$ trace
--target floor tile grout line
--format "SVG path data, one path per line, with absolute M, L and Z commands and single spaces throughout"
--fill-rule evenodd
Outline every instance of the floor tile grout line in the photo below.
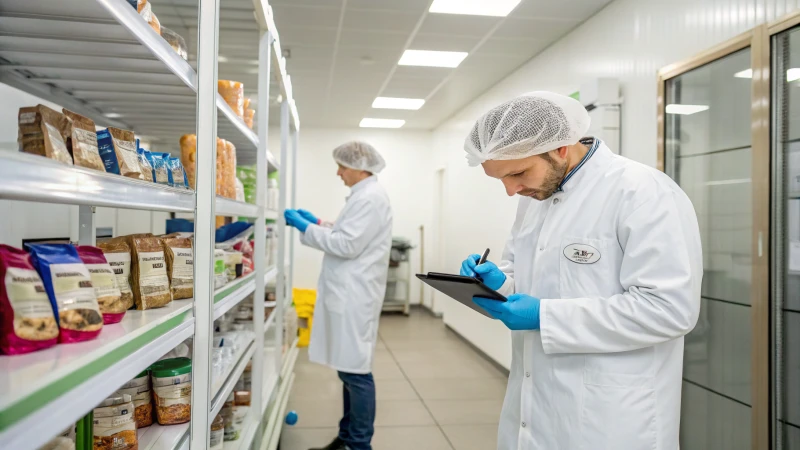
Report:
M 396 364 L 406 380 L 413 390 L 441 433 L 452 450 L 455 450 L 455 447 L 436 418 L 419 392 L 398 361 L 393 352 L 386 343 L 382 336 L 378 333 L 380 338 L 393 360 Z

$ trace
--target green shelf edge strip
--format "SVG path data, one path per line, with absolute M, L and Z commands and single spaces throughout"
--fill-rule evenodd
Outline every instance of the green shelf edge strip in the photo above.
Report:
M 254 275 L 251 274 L 246 277 L 241 278 L 238 282 L 234 281 L 233 284 L 226 288 L 222 291 L 214 295 L 214 303 L 217 303 L 235 291 L 239 289 L 249 282 L 254 280 Z
M 117 363 L 170 330 L 182 323 L 190 311 L 186 311 L 157 326 L 117 348 L 77 369 L 11 405 L 0 413 L 0 431 L 4 431 L 67 392 L 84 382 L 92 376 Z

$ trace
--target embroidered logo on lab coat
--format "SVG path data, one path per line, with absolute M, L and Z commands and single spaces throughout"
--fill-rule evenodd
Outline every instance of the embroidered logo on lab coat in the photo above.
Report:
M 592 264 L 597 262 L 601 256 L 600 252 L 595 248 L 589 245 L 574 243 L 565 247 L 563 253 L 566 258 L 578 264 Z

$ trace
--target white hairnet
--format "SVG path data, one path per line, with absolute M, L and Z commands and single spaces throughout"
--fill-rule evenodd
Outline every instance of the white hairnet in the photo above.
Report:
M 335 161 L 343 166 L 354 169 L 367 171 L 373 173 L 378 173 L 385 168 L 385 162 L 381 155 L 371 145 L 364 142 L 356 141 L 352 141 L 341 145 L 333 150 L 333 157 Z
M 538 91 L 525 94 L 492 109 L 477 120 L 465 142 L 464 148 L 470 165 L 475 167 L 488 160 L 505 160 L 520 159 L 540 154 L 568 145 L 572 145 L 578 142 L 588 130 L 590 123 L 589 114 L 581 103 L 573 98 L 545 91 Z

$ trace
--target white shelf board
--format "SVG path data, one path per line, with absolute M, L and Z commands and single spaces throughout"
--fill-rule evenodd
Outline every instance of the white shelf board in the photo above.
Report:
M 239 350 L 235 356 L 235 362 L 228 367 L 221 377 L 214 382 L 212 388 L 213 398 L 211 404 L 211 413 L 210 417 L 215 417 L 220 411 L 230 394 L 234 388 L 236 383 L 243 373 L 255 350 L 255 346 L 251 340 Z
M 264 279 L 264 284 L 267 285 L 272 281 L 276 279 L 278 271 L 277 267 L 275 266 L 271 266 L 273 267 L 268 268 L 265 274 Z
M 71 0 L 67 9 L 62 2 L 31 2 L 27 0 L 4 0 L 0 12 L 0 47 L 9 52 L 0 65 L 0 81 L 90 117 L 100 126 L 115 126 L 135 131 L 139 135 L 144 136 L 160 151 L 170 151 L 177 148 L 181 134 L 195 134 L 197 75 L 191 63 L 184 60 L 152 29 L 126 0 Z M 244 164 L 255 164 L 259 138 L 231 109 L 218 94 L 218 135 L 235 144 L 239 161 Z M 270 171 L 277 170 L 276 158 L 268 152 L 267 157 Z M 123 116 L 112 120 L 105 116 L 112 111 Z
M 216 198 L 215 211 L 216 215 L 224 216 L 256 218 L 258 215 L 259 209 L 257 205 L 242 202 L 218 196 Z
M 22 355 L 0 356 L 0 424 L 3 428 L 0 434 L 0 448 L 37 448 L 47 442 L 52 436 L 41 432 L 41 423 L 48 423 L 47 430 L 54 433 L 67 428 L 122 385 L 177 345 L 193 334 L 192 299 L 174 301 L 164 308 L 142 311 L 130 310 L 119 324 L 105 325 L 97 339 L 79 343 L 63 344 L 41 351 Z
M 241 437 L 236 440 L 224 442 L 224 450 L 246 450 L 250 448 L 261 421 L 255 410 L 251 407 L 244 419 L 242 427 Z
M 0 198 L 17 200 L 78 205 L 84 205 L 178 212 L 193 212 L 195 199 L 194 191 L 155 184 L 85 168 L 63 164 L 41 156 L 16 152 L 0 151 Z
M 190 423 L 171 425 L 160 425 L 155 422 L 150 426 L 137 430 L 138 442 L 138 446 L 139 450 L 189 450 L 189 433 Z
M 216 320 L 239 303 L 249 295 L 254 292 L 255 287 L 254 272 L 242 277 L 234 280 L 222 287 L 216 290 L 214 296 L 214 314 L 213 319 Z

